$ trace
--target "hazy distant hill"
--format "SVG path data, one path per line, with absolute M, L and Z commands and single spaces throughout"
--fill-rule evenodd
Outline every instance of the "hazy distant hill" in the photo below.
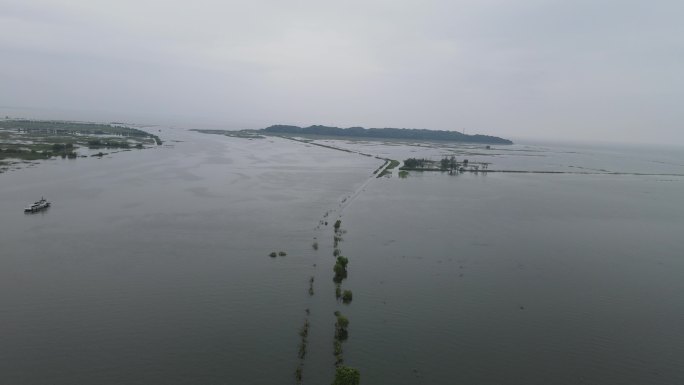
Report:
M 368 128 L 358 127 L 342 128 L 317 125 L 306 127 L 302 127 L 287 125 L 274 125 L 257 131 L 272 133 L 303 134 L 311 134 L 331 136 L 357 137 L 368 138 L 386 138 L 420 140 L 433 140 L 463 142 L 502 144 L 512 144 L 512 141 L 498 137 L 485 135 L 468 135 L 455 131 L 450 131 L 419 129 L 379 128 Z

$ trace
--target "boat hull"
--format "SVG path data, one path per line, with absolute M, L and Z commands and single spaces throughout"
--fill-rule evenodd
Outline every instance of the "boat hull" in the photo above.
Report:
M 25 208 L 24 211 L 26 213 L 33 213 L 44 210 L 50 207 L 51 203 L 45 200 L 46 199 L 41 199 L 41 200 L 34 203 L 30 206 Z

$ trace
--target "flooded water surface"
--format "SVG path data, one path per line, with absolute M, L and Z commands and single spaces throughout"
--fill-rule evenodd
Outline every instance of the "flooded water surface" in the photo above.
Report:
M 684 157 L 677 151 L 525 145 L 493 147 L 344 141 L 319 139 L 315 142 L 387 158 L 455 156 L 489 164 L 491 170 L 558 171 L 564 174 L 462 173 L 410 172 L 407 178 L 373 176 L 384 160 L 281 138 L 250 140 L 164 128 L 164 147 L 119 153 L 100 159 L 55 160 L 0 174 L 0 384 L 294 384 L 300 326 L 306 317 L 312 325 L 303 370 L 305 384 L 331 383 L 335 359 L 333 352 L 334 310 L 340 310 L 350 319 L 349 338 L 343 345 L 345 364 L 360 369 L 363 384 L 684 384 L 684 301 L 684 247 L 680 239 L 684 231 Z M 342 218 L 341 253 L 349 258 L 348 276 L 341 287 L 353 290 L 354 299 L 348 306 L 335 301 L 333 281 L 333 221 Z M 24 215 L 22 208 L 43 195 L 54 203 L 43 213 Z M 313 297 L 307 292 L 310 278 L 315 277 Z M 287 256 L 271 258 L 268 253 L 283 250 Z

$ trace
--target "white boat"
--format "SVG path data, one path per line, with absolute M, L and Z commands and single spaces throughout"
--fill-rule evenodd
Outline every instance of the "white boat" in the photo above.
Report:
M 50 207 L 51 203 L 42 197 L 41 196 L 41 200 L 35 202 L 29 206 L 24 209 L 24 212 L 36 212 L 47 208 Z

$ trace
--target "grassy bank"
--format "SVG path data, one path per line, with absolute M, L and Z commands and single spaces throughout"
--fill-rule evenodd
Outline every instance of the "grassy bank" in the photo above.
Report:
M 386 159 L 389 163 L 389 165 L 376 177 L 379 178 L 392 173 L 391 169 L 392 170 L 401 164 L 399 161 L 391 159 Z

